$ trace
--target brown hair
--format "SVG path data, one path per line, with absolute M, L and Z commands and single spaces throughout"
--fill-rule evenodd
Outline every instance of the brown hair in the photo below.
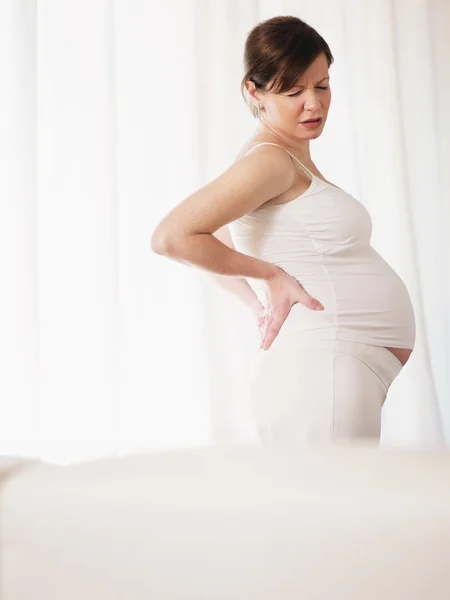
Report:
M 244 62 L 245 74 L 241 83 L 241 93 L 247 105 L 245 82 L 249 80 L 255 84 L 256 89 L 263 91 L 271 91 L 275 93 L 281 93 L 290 89 L 294 86 L 298 79 L 310 65 L 321 53 L 325 54 L 329 68 L 335 60 L 327 43 L 318 32 L 304 21 L 294 16 L 277 16 L 258 23 L 249 33 L 245 43 L 244 56 Z M 257 113 L 254 105 L 250 102 L 251 113 L 256 117 Z

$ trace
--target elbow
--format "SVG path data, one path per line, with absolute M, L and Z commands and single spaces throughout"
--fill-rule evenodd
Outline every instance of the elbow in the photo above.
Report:
M 151 238 L 151 250 L 155 253 L 161 255 L 165 255 L 168 253 L 168 249 L 169 243 L 167 234 L 162 233 L 157 230 L 155 230 Z
M 175 246 L 179 246 L 176 242 L 179 236 L 178 236 L 172 232 L 168 231 L 161 230 L 157 228 L 153 233 L 151 239 L 151 250 L 157 254 L 165 256 L 171 256 L 175 251 Z
M 166 250 L 166 247 L 167 243 L 164 237 L 156 230 L 155 231 L 152 235 L 151 240 L 151 250 L 155 253 L 161 255 L 165 254 Z

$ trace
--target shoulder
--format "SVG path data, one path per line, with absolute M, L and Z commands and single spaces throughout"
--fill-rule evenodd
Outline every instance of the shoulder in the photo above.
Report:
M 277 197 L 291 188 L 295 182 L 295 171 L 288 153 L 280 147 L 265 144 L 260 146 L 251 147 L 251 151 L 239 157 L 224 171 L 208 183 L 192 193 L 180 203 L 172 209 L 158 227 L 160 239 L 171 240 L 172 245 L 188 235 L 211 233 L 255 210 L 265 203 Z
M 246 185 L 253 183 L 256 187 L 260 186 L 273 188 L 273 192 L 279 195 L 289 189 L 295 184 L 296 176 L 296 171 L 294 162 L 288 151 L 281 146 L 274 143 L 255 141 L 242 149 L 232 164 L 229 169 L 246 181 Z
M 282 160 L 291 159 L 290 155 L 287 149 L 285 148 L 277 141 L 266 139 L 252 139 L 244 145 L 236 156 L 235 161 L 239 160 L 245 156 L 249 156 L 255 152 L 259 156 L 271 156 L 275 157 L 277 156 L 282 157 Z

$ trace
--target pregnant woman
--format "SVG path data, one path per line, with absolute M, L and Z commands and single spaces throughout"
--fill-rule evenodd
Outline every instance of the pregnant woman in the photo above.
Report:
M 310 158 L 310 141 L 322 134 L 331 102 L 329 68 L 334 60 L 328 45 L 315 29 L 294 16 L 279 16 L 260 23 L 249 33 L 245 46 L 245 75 L 242 82 L 253 114 L 260 120 L 257 129 L 228 170 L 176 206 L 157 227 L 152 238 L 153 250 L 168 257 L 209 271 L 222 285 L 240 296 L 255 312 L 261 335 L 261 347 L 251 364 L 247 381 L 248 399 L 261 442 L 272 447 L 293 447 L 306 442 L 333 443 L 358 438 L 380 440 L 381 413 L 389 388 L 414 349 L 416 331 L 413 307 L 404 282 L 371 245 L 372 219 L 363 204 L 354 197 L 325 179 Z

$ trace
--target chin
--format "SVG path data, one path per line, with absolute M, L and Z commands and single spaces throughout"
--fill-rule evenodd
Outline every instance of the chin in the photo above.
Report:
M 309 139 L 313 139 L 317 138 L 322 134 L 323 128 L 319 129 L 321 130 L 316 131 L 312 131 L 308 133 L 308 137 Z

